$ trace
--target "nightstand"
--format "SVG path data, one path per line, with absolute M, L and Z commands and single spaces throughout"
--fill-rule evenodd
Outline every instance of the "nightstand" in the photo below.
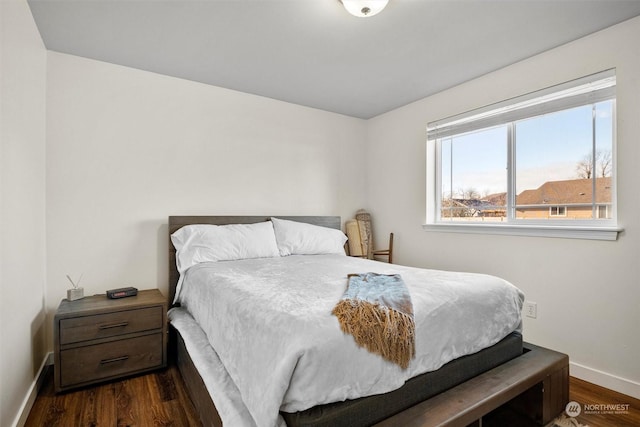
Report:
M 167 360 L 167 300 L 158 289 L 138 291 L 137 296 L 118 299 L 109 299 L 104 295 L 97 295 L 74 301 L 62 300 L 54 317 L 54 358 L 55 388 L 57 392 L 165 367 Z

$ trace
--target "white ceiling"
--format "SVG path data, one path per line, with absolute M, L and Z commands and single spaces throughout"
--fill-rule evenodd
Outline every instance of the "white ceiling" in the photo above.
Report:
M 391 0 L 383 12 L 371 18 L 357 18 L 348 14 L 337 0 L 29 0 L 29 4 L 47 49 L 182 78 L 361 118 L 372 117 L 633 17 L 640 15 L 640 0 Z

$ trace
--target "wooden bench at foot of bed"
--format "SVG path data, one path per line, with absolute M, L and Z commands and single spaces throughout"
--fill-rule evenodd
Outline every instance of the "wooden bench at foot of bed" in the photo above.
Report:
M 569 398 L 569 361 L 567 355 L 524 342 L 524 354 L 408 409 L 375 425 L 375 427 L 434 427 L 439 426 L 456 427 L 498 425 L 505 425 L 500 420 L 503 415 L 494 411 L 500 408 L 509 413 L 508 417 L 521 417 L 532 425 L 545 425 L 564 411 Z

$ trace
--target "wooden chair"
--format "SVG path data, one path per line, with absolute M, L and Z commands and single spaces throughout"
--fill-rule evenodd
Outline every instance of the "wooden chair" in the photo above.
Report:
M 356 215 L 356 219 L 347 221 L 345 225 L 347 235 L 349 239 L 347 246 L 349 255 L 352 256 L 370 259 L 376 259 L 380 257 L 386 257 L 388 263 L 393 263 L 393 232 L 389 236 L 389 244 L 387 248 L 377 250 L 373 249 L 373 240 L 370 214 L 363 210 L 359 210 Z
M 377 257 L 386 257 L 389 264 L 393 263 L 393 244 L 394 234 L 390 232 L 389 237 L 389 242 L 388 247 L 387 249 L 375 250 L 373 251 L 373 255 L 374 259 Z

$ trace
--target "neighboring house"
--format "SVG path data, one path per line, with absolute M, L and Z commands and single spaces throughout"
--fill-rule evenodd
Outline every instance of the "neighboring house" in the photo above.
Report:
M 572 180 L 552 181 L 546 182 L 537 189 L 525 190 L 516 196 L 516 218 L 527 219 L 587 219 L 592 218 L 593 206 L 592 192 L 594 183 L 592 179 L 576 179 Z M 479 199 L 447 199 L 442 201 L 442 218 L 500 218 L 506 216 L 506 193 L 499 193 Z M 596 192 L 595 207 L 595 218 L 611 218 L 611 177 L 595 179 Z
M 458 198 L 442 200 L 442 218 L 502 218 L 506 217 L 506 193 L 497 193 L 485 197 L 481 199 L 462 199 Z
M 594 183 L 592 179 L 573 179 L 575 180 L 551 181 L 546 182 L 537 189 L 522 191 L 516 198 L 516 218 L 539 219 L 581 219 L 592 218 L 593 206 L 594 201 L 592 196 Z M 595 178 L 595 192 L 596 218 L 611 218 L 611 177 Z

